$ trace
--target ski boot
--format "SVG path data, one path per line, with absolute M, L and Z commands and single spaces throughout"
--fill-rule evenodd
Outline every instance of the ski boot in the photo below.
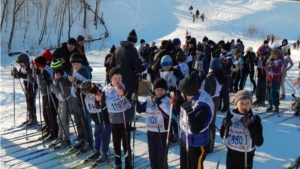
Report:
M 76 151 L 81 149 L 82 145 L 82 143 L 83 145 L 85 141 L 82 139 L 81 139 L 68 151 Z
M 267 111 L 272 111 L 273 107 L 272 105 L 269 105 L 266 110 Z
M 70 145 L 70 140 L 63 140 L 63 141 L 59 143 L 55 146 L 54 145 L 54 150 L 61 149 L 62 148 Z
M 88 144 L 85 140 L 83 144 L 82 145 L 82 146 L 79 151 L 81 152 L 79 153 L 84 153 L 88 152 L 91 148 L 89 144 L 89 142 Z
M 87 157 L 87 160 L 97 160 L 100 156 L 101 154 L 99 150 L 95 150 L 94 153 Z
M 48 146 L 49 147 L 55 147 L 55 146 L 63 141 L 62 138 L 59 138 L 57 139 Z

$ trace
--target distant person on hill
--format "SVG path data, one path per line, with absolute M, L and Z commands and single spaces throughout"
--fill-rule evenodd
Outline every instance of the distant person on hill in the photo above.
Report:
M 194 23 L 196 16 L 195 14 L 192 15 L 193 23 Z
M 297 43 L 297 51 L 299 49 L 300 43 L 300 38 L 298 38 Z
M 204 22 L 205 14 L 204 16 L 204 12 L 200 17 L 201 17 L 202 21 L 203 22 Z
M 197 8 L 196 13 L 196 17 L 198 20 L 200 13 L 198 9 Z
M 271 45 L 272 45 L 275 39 L 275 37 L 273 33 L 271 36 Z
M 154 40 L 151 44 L 151 48 L 150 46 L 151 50 L 150 59 L 150 66 L 153 61 L 155 54 L 155 53 L 158 49 L 157 45 L 156 47 L 156 43 Z
M 191 14 L 192 14 L 193 8 L 192 4 L 189 9 L 190 13 Z
M 285 46 L 289 46 L 288 45 L 288 40 L 287 39 L 283 39 L 282 41 L 282 45 L 281 46 L 280 45 L 281 49 Z M 288 51 L 287 54 L 290 55 L 291 55 L 291 52 L 289 47 L 288 47 Z

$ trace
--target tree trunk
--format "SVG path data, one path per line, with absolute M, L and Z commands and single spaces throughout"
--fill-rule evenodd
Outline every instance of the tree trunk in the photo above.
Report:
M 70 4 L 70 0 L 67 0 L 68 10 L 68 40 L 70 37 L 70 33 L 72 24 L 71 13 Z
M 40 45 L 42 41 L 45 34 L 47 28 L 46 23 L 47 25 L 47 17 L 49 8 L 50 0 L 46 0 L 45 4 L 44 7 L 45 5 L 45 10 L 43 22 L 40 35 L 39 40 L 39 45 Z
M 83 24 L 83 28 L 86 29 L 86 21 L 87 9 L 85 8 L 87 8 L 85 0 L 82 0 L 83 4 L 84 12 Z
M 3 22 L 5 17 L 6 7 L 7 9 L 8 0 L 3 0 L 3 8 L 1 22 L 1 32 L 2 30 Z
M 60 27 L 58 31 L 58 39 L 57 43 L 58 47 L 60 43 L 61 34 L 62 36 L 63 27 L 64 23 L 63 25 L 64 19 L 64 17 L 67 6 L 67 2 L 65 2 L 65 4 L 63 6 L 63 11 L 60 18 Z

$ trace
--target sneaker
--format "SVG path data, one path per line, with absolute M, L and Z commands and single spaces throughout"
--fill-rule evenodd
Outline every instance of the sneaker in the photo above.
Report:
M 267 111 L 272 111 L 273 107 L 272 105 L 269 105 L 266 110 Z
M 115 164 L 114 169 L 122 169 L 122 165 L 120 164 L 116 165 Z
M 85 141 L 82 139 L 81 139 L 70 149 L 75 150 L 79 150 L 82 146 L 82 145 Z
M 96 163 L 105 163 L 106 162 L 108 158 L 106 153 L 101 153 L 100 156 L 96 161 Z
M 62 142 L 62 138 L 58 138 L 47 147 L 54 147 L 58 144 Z
M 89 142 L 88 144 L 85 140 L 84 143 L 83 143 L 81 148 L 80 149 L 80 153 L 84 153 L 88 152 L 91 148 L 89 144 Z
M 59 149 L 70 145 L 70 140 L 65 140 L 57 144 L 54 148 L 55 149 Z
M 99 150 L 95 150 L 94 153 L 87 157 L 88 160 L 97 160 L 100 156 L 101 154 Z
M 171 144 L 175 144 L 179 142 L 179 139 L 178 134 L 173 134 L 173 137 L 170 141 Z
M 30 119 L 28 123 L 27 122 L 26 126 L 34 126 L 38 124 L 37 120 L 35 119 Z

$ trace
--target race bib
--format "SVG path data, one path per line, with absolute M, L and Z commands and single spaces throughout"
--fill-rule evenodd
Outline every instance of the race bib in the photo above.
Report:
M 122 112 L 129 109 L 131 106 L 131 105 L 128 100 L 125 96 L 119 96 L 118 93 L 118 89 L 115 87 L 111 87 L 107 89 L 105 93 L 106 99 L 106 103 L 108 110 L 109 113 L 115 113 Z
M 174 76 L 173 71 L 168 71 L 170 72 L 160 72 L 160 77 L 161 77 L 167 81 L 167 83 L 168 87 L 172 86 L 175 87 L 176 85 L 176 81 Z
M 194 69 L 197 70 L 199 70 L 201 72 L 203 69 L 203 61 L 195 61 Z

